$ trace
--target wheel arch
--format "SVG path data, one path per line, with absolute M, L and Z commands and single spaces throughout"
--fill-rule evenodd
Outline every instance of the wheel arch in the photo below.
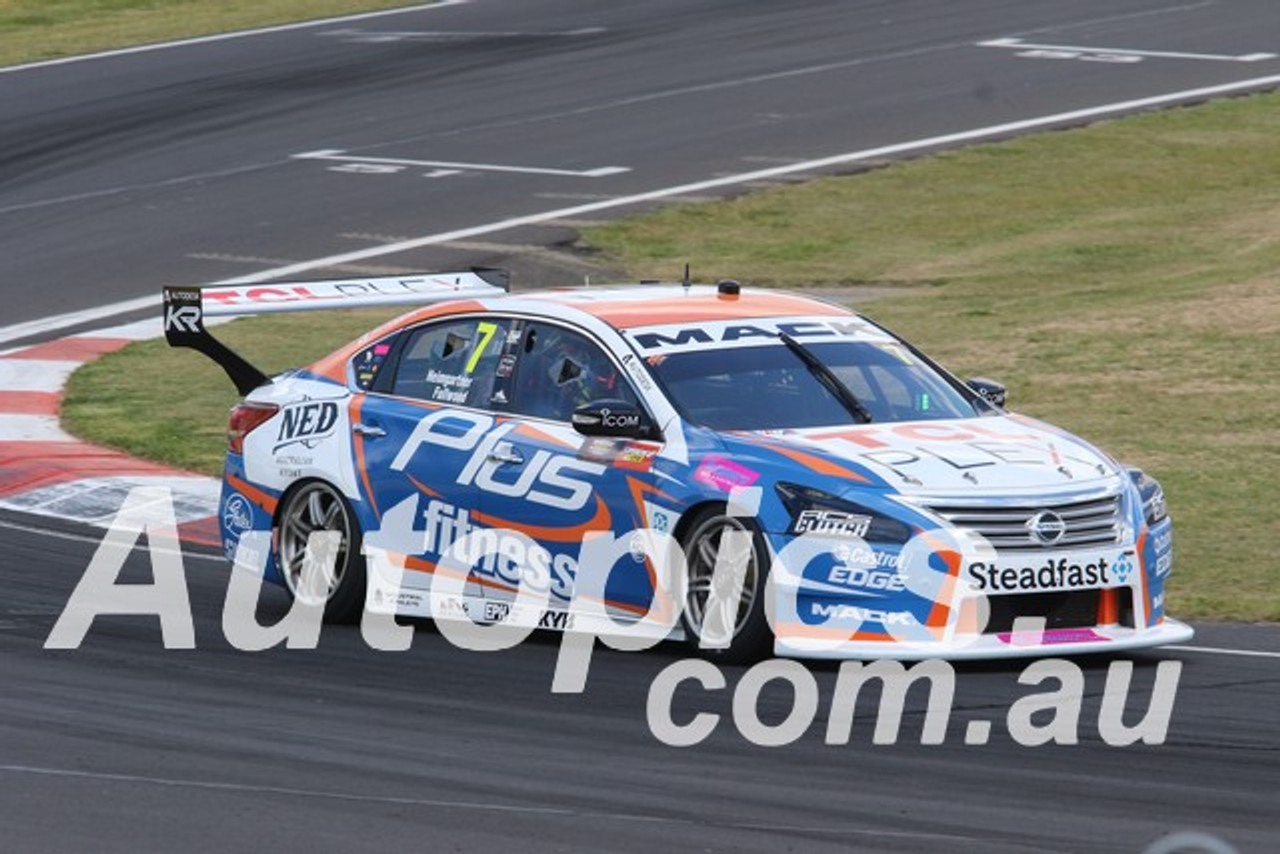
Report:
M 673 537 L 683 545 L 695 521 L 707 510 L 715 508 L 722 512 L 727 509 L 727 501 L 709 498 L 701 500 L 687 508 L 680 517 L 673 531 Z

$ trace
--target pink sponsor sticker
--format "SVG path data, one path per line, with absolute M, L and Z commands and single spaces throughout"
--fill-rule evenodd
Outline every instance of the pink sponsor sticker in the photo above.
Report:
M 1064 628 L 1044 631 L 1039 637 L 1041 645 L 1045 645 L 1107 641 L 1106 637 L 1098 634 L 1089 628 Z M 1024 645 L 1038 636 L 1033 632 L 1025 633 L 998 633 L 997 636 L 1003 643 Z
M 746 487 L 756 482 L 761 477 L 759 473 L 718 455 L 708 455 L 693 474 L 693 480 L 728 493 L 735 487 Z

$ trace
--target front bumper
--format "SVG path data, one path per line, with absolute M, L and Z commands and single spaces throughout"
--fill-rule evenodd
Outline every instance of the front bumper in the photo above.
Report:
M 1144 628 L 1109 626 L 1069 629 L 1047 629 L 1041 634 L 1004 633 L 962 636 L 930 642 L 917 643 L 899 640 L 861 640 L 835 641 L 829 637 L 809 637 L 799 634 L 785 634 L 786 628 L 780 627 L 774 646 L 775 655 L 783 657 L 817 659 L 882 659 L 915 660 L 933 659 L 956 660 L 1045 657 L 1126 651 L 1187 642 L 1195 635 L 1192 626 L 1166 617 L 1159 624 Z

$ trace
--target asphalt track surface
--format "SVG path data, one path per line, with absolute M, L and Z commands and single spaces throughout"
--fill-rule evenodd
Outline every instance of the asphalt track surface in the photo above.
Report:
M 1105 104 L 1280 74 L 1280 61 L 1237 59 L 1280 48 L 1280 8 L 1270 2 L 651 2 L 637 5 L 481 0 L 469 4 L 0 74 L 0 284 L 5 326 L 154 293 L 163 284 L 209 282 L 300 264 L 313 272 L 438 269 L 458 263 L 508 261 L 535 272 L 572 269 L 528 260 L 573 232 L 563 219 L 395 252 L 400 241 L 692 182 Z M 1002 710 L 1033 689 L 1017 684 L 1020 664 L 960 667 L 953 725 L 943 746 L 918 744 L 922 697 L 912 695 L 902 744 L 873 747 L 865 710 L 848 747 L 821 742 L 835 669 L 814 667 L 824 691 L 820 719 L 796 744 L 770 750 L 747 743 L 730 724 L 728 692 L 681 691 L 679 716 L 710 710 L 726 716 L 707 743 L 681 750 L 659 744 L 645 722 L 649 681 L 682 652 L 598 653 L 584 696 L 551 695 L 555 637 L 493 655 L 458 651 L 424 626 L 410 653 L 372 653 L 353 629 L 328 629 L 319 651 L 232 651 L 218 629 L 227 570 L 218 560 L 187 555 L 198 649 L 163 651 L 155 619 L 104 618 L 77 652 L 46 652 L 41 645 L 98 543 L 93 533 L 9 515 L 0 519 L 0 680 L 0 849 L 8 851 L 272 848 L 282 850 L 783 850 L 1132 851 L 1176 828 L 1212 830 L 1244 851 L 1274 851 L 1280 834 L 1280 629 L 1202 625 L 1195 646 L 1273 652 L 1271 657 L 1174 650 L 1139 655 L 1132 706 L 1138 710 L 1161 659 L 1185 663 L 1166 745 L 1111 748 L 1099 742 L 1095 718 L 1108 661 L 1084 659 L 1087 693 L 1078 746 L 1027 748 L 1013 743 L 1001 725 Z M 1033 58 L 981 43 L 1003 38 L 1076 49 L 1077 57 Z M 1097 60 L 1102 48 L 1181 54 L 1121 62 Z M 964 746 L 966 723 L 995 720 L 989 745 Z M 761 713 L 776 720 L 790 707 L 784 694 L 766 693 Z M 369 255 L 329 270 L 304 263 L 366 249 Z M 269 595 L 265 614 L 282 614 L 284 598 Z M 317 150 L 354 160 L 298 159 Z

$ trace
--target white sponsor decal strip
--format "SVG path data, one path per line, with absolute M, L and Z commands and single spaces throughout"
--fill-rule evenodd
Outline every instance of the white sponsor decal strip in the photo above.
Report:
M 418 248 L 465 239 L 524 226 L 713 189 L 728 187 L 790 174 L 820 170 L 862 160 L 881 158 L 933 148 L 939 148 L 1032 130 L 1185 101 L 1259 89 L 1280 84 L 1279 74 L 1086 108 L 835 155 L 828 157 L 658 189 L 571 207 L 555 209 L 292 264 L 216 283 L 222 285 L 254 284 L 293 276 L 332 266 L 355 263 Z M 101 307 L 0 328 L 0 343 L 55 331 L 141 309 L 158 307 L 162 301 L 157 294 Z
M 229 315 L 310 309 L 345 308 L 361 305 L 408 305 L 455 299 L 505 296 L 505 291 L 471 272 L 430 275 L 369 278 L 356 277 L 338 280 L 304 282 L 274 283 L 270 286 L 227 286 L 201 289 L 204 315 Z
M 626 330 L 626 334 L 644 356 L 688 351 L 778 344 L 780 332 L 806 343 L 821 343 L 825 341 L 892 341 L 884 332 L 855 316 L 797 316 L 792 317 L 746 319 L 693 323 L 680 323 L 637 327 Z

